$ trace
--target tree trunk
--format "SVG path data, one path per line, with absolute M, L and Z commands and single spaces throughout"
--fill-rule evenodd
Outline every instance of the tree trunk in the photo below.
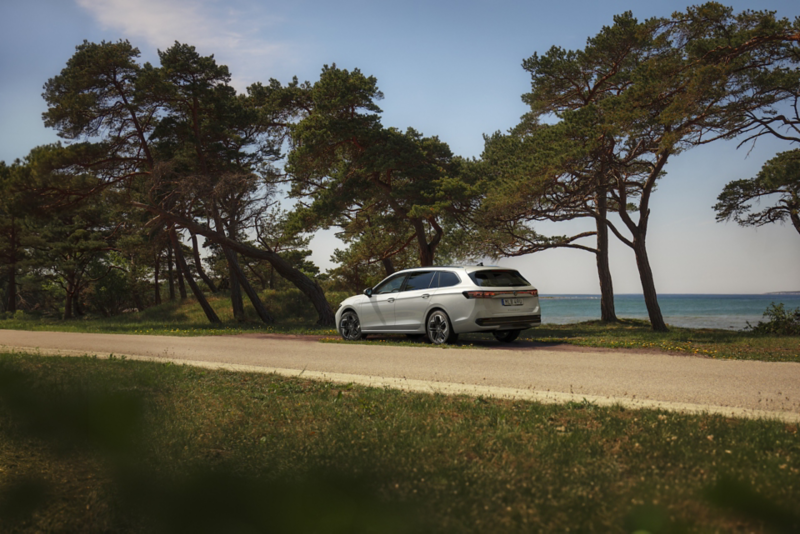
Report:
M 130 259 L 131 266 L 129 274 L 129 278 L 131 282 L 131 294 L 137 311 L 142 311 L 144 308 L 144 306 L 139 289 L 136 278 L 134 274 L 136 271 L 136 263 L 135 258 L 131 254 Z M 157 273 L 156 276 L 156 287 L 157 285 Z
M 193 257 L 197 273 L 202 279 L 212 293 L 216 293 L 217 289 L 215 285 L 208 275 L 207 275 L 202 267 L 202 262 L 199 253 L 198 241 L 195 233 L 190 232 L 193 250 Z
M 216 232 L 189 219 L 168 212 L 157 207 L 133 201 L 132 205 L 145 209 L 166 219 L 204 236 L 221 245 L 225 245 L 235 251 L 253 258 L 263 259 L 269 261 L 278 273 L 285 279 L 297 287 L 311 302 L 318 314 L 318 326 L 335 326 L 335 315 L 326 299 L 323 291 L 319 284 L 294 267 L 276 253 L 270 250 L 263 250 L 229 239 L 226 235 Z
M 254 307 L 261 320 L 266 324 L 271 324 L 275 321 L 266 309 L 255 291 L 247 279 L 239 263 L 235 252 L 223 246 L 223 250 L 229 263 L 229 266 L 233 266 L 235 273 L 234 273 L 237 280 L 241 285 Z
M 246 320 L 240 284 L 239 275 L 241 270 L 238 266 L 238 261 L 232 253 L 223 246 L 223 251 L 226 257 L 228 265 L 229 280 L 231 301 L 233 314 L 237 321 L 241 322 Z M 214 219 L 218 232 L 225 234 L 226 230 L 224 224 L 216 211 L 216 205 L 214 208 Z M 230 239 L 235 239 L 236 233 L 235 228 L 232 223 L 227 230 L 227 234 Z
M 668 329 L 661 313 L 657 298 L 657 294 L 650 266 L 645 244 L 645 234 L 634 235 L 633 246 L 640 277 L 644 298 L 653 331 L 662 332 L 667 332 Z
M 614 299 L 613 285 L 609 262 L 608 238 L 607 213 L 607 195 L 605 187 L 598 184 L 596 191 L 596 205 L 597 213 L 596 224 L 597 234 L 596 259 L 601 295 L 601 322 L 617 322 Z
M 656 290 L 646 248 L 646 237 L 650 212 L 649 205 L 650 196 L 657 180 L 671 153 L 668 149 L 658 155 L 657 162 L 652 168 L 639 194 L 638 223 L 634 223 L 627 211 L 627 188 L 629 184 L 624 181 L 618 182 L 617 192 L 619 196 L 618 201 L 618 207 L 620 216 L 634 238 L 630 241 L 620 238 L 623 242 L 630 246 L 634 251 L 643 291 L 644 298 L 652 328 L 656 332 L 667 332 L 668 328 L 665 323 L 658 303 Z
M 188 296 L 187 293 L 185 283 L 185 276 L 190 276 L 188 269 L 188 265 L 184 262 L 180 263 L 176 261 L 176 273 L 178 281 L 178 287 L 181 300 L 186 300 Z M 184 253 L 180 249 L 180 241 L 177 242 L 177 247 L 173 247 L 175 251 L 176 260 L 177 260 L 179 254 L 182 258 Z
M 74 287 L 74 283 L 71 276 L 67 276 L 66 285 L 65 292 L 66 290 L 63 319 L 65 320 L 69 320 L 73 318 L 73 301 L 75 289 Z
M 224 251 L 228 262 L 230 293 L 233 314 L 235 319 L 241 322 L 246 320 L 245 315 L 241 289 L 236 270 L 229 257 L 227 251 Z
M 800 209 L 799 211 L 796 207 L 791 211 L 790 212 L 790 219 L 794 227 L 797 231 L 799 234 L 800 232 Z
M 258 271 L 252 267 L 252 266 L 249 262 L 245 262 L 245 265 L 251 274 L 257 278 L 260 284 L 263 291 L 268 289 L 268 285 L 266 277 L 265 277 L 258 273 Z M 239 262 L 241 268 L 241 261 L 240 263 Z
M 138 311 L 143 311 L 145 307 L 138 288 L 134 279 L 132 291 L 132 296 L 134 304 Z
M 417 238 L 419 249 L 419 259 L 421 267 L 433 266 L 436 251 L 439 242 L 444 232 L 439 227 L 435 228 L 436 234 L 429 244 L 424 224 L 422 220 L 416 219 L 411 219 L 411 223 L 415 230 L 415 234 Z
M 17 266 L 19 246 L 16 222 L 16 218 L 12 215 L 11 220 L 11 237 L 10 241 L 11 251 L 11 260 L 8 266 L 9 277 L 6 307 L 6 311 L 13 313 L 17 311 L 16 305 L 17 295 L 16 270 Z
M 420 244 L 419 259 L 420 267 L 426 267 L 433 266 L 434 258 L 434 253 L 427 244 Z
M 73 317 L 73 313 L 72 294 L 68 289 L 65 298 L 65 304 L 63 318 L 65 320 L 71 320 Z
M 385 271 L 385 276 L 387 277 L 391 275 L 395 272 L 395 268 L 391 259 L 392 258 L 384 258 L 382 261 Z
M 84 311 L 83 307 L 80 302 L 79 294 L 77 291 L 76 294 L 73 300 L 74 314 L 76 317 L 80 317 L 84 316 Z
M 173 250 L 171 242 L 167 247 L 167 254 L 168 277 L 169 297 L 170 301 L 175 301 L 175 287 L 173 271 Z
M 17 311 L 16 304 L 17 297 L 16 286 L 16 263 L 11 263 L 8 268 L 9 277 L 8 284 L 6 310 L 7 311 L 13 314 Z
M 194 295 L 200 304 L 208 319 L 212 323 L 216 324 L 221 322 L 219 318 L 213 309 L 209 304 L 199 287 L 195 282 L 189 271 L 179 245 L 176 233 L 174 228 L 170 228 L 169 233 L 170 240 L 175 249 L 175 257 L 179 268 L 186 272 L 186 278 Z
M 160 260 L 158 252 L 155 257 L 154 267 L 154 271 L 155 299 L 155 305 L 159 305 L 163 302 L 161 300 L 160 289 L 159 277 L 160 271 Z

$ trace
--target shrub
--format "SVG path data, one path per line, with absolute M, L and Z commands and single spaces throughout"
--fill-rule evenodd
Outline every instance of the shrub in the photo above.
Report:
M 762 315 L 770 320 L 765 322 L 760 320 L 756 326 L 748 325 L 754 333 L 778 335 L 800 335 L 800 308 L 792 310 L 787 310 L 782 302 L 778 304 L 772 302 Z

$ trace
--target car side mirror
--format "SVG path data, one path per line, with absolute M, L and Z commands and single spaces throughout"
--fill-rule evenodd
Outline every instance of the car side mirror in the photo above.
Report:
M 372 296 L 373 292 L 372 288 L 368 288 L 364 290 L 364 294 L 369 298 Z

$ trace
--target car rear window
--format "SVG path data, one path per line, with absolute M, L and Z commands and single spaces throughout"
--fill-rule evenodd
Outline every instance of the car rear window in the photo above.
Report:
M 522 277 L 517 271 L 511 270 L 482 270 L 469 273 L 469 276 L 476 285 L 482 287 L 507 287 L 530 286 L 529 282 Z
M 454 286 L 460 283 L 459 277 L 455 273 L 444 271 L 440 271 L 438 280 L 434 284 L 435 287 L 443 288 L 446 287 Z

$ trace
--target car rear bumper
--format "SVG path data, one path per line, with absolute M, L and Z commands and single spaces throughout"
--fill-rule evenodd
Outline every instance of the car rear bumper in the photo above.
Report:
M 483 327 L 494 326 L 501 326 L 517 328 L 527 328 L 541 324 L 541 315 L 522 315 L 518 316 L 507 316 L 484 318 L 479 318 L 474 321 L 479 326 Z
M 500 299 L 468 299 L 469 306 L 461 309 L 467 312 L 462 315 L 454 313 L 450 314 L 455 333 L 488 332 L 499 330 L 521 330 L 541 325 L 541 314 L 538 299 L 534 298 L 525 300 L 524 305 L 518 307 L 521 309 L 509 309 L 501 305 Z

